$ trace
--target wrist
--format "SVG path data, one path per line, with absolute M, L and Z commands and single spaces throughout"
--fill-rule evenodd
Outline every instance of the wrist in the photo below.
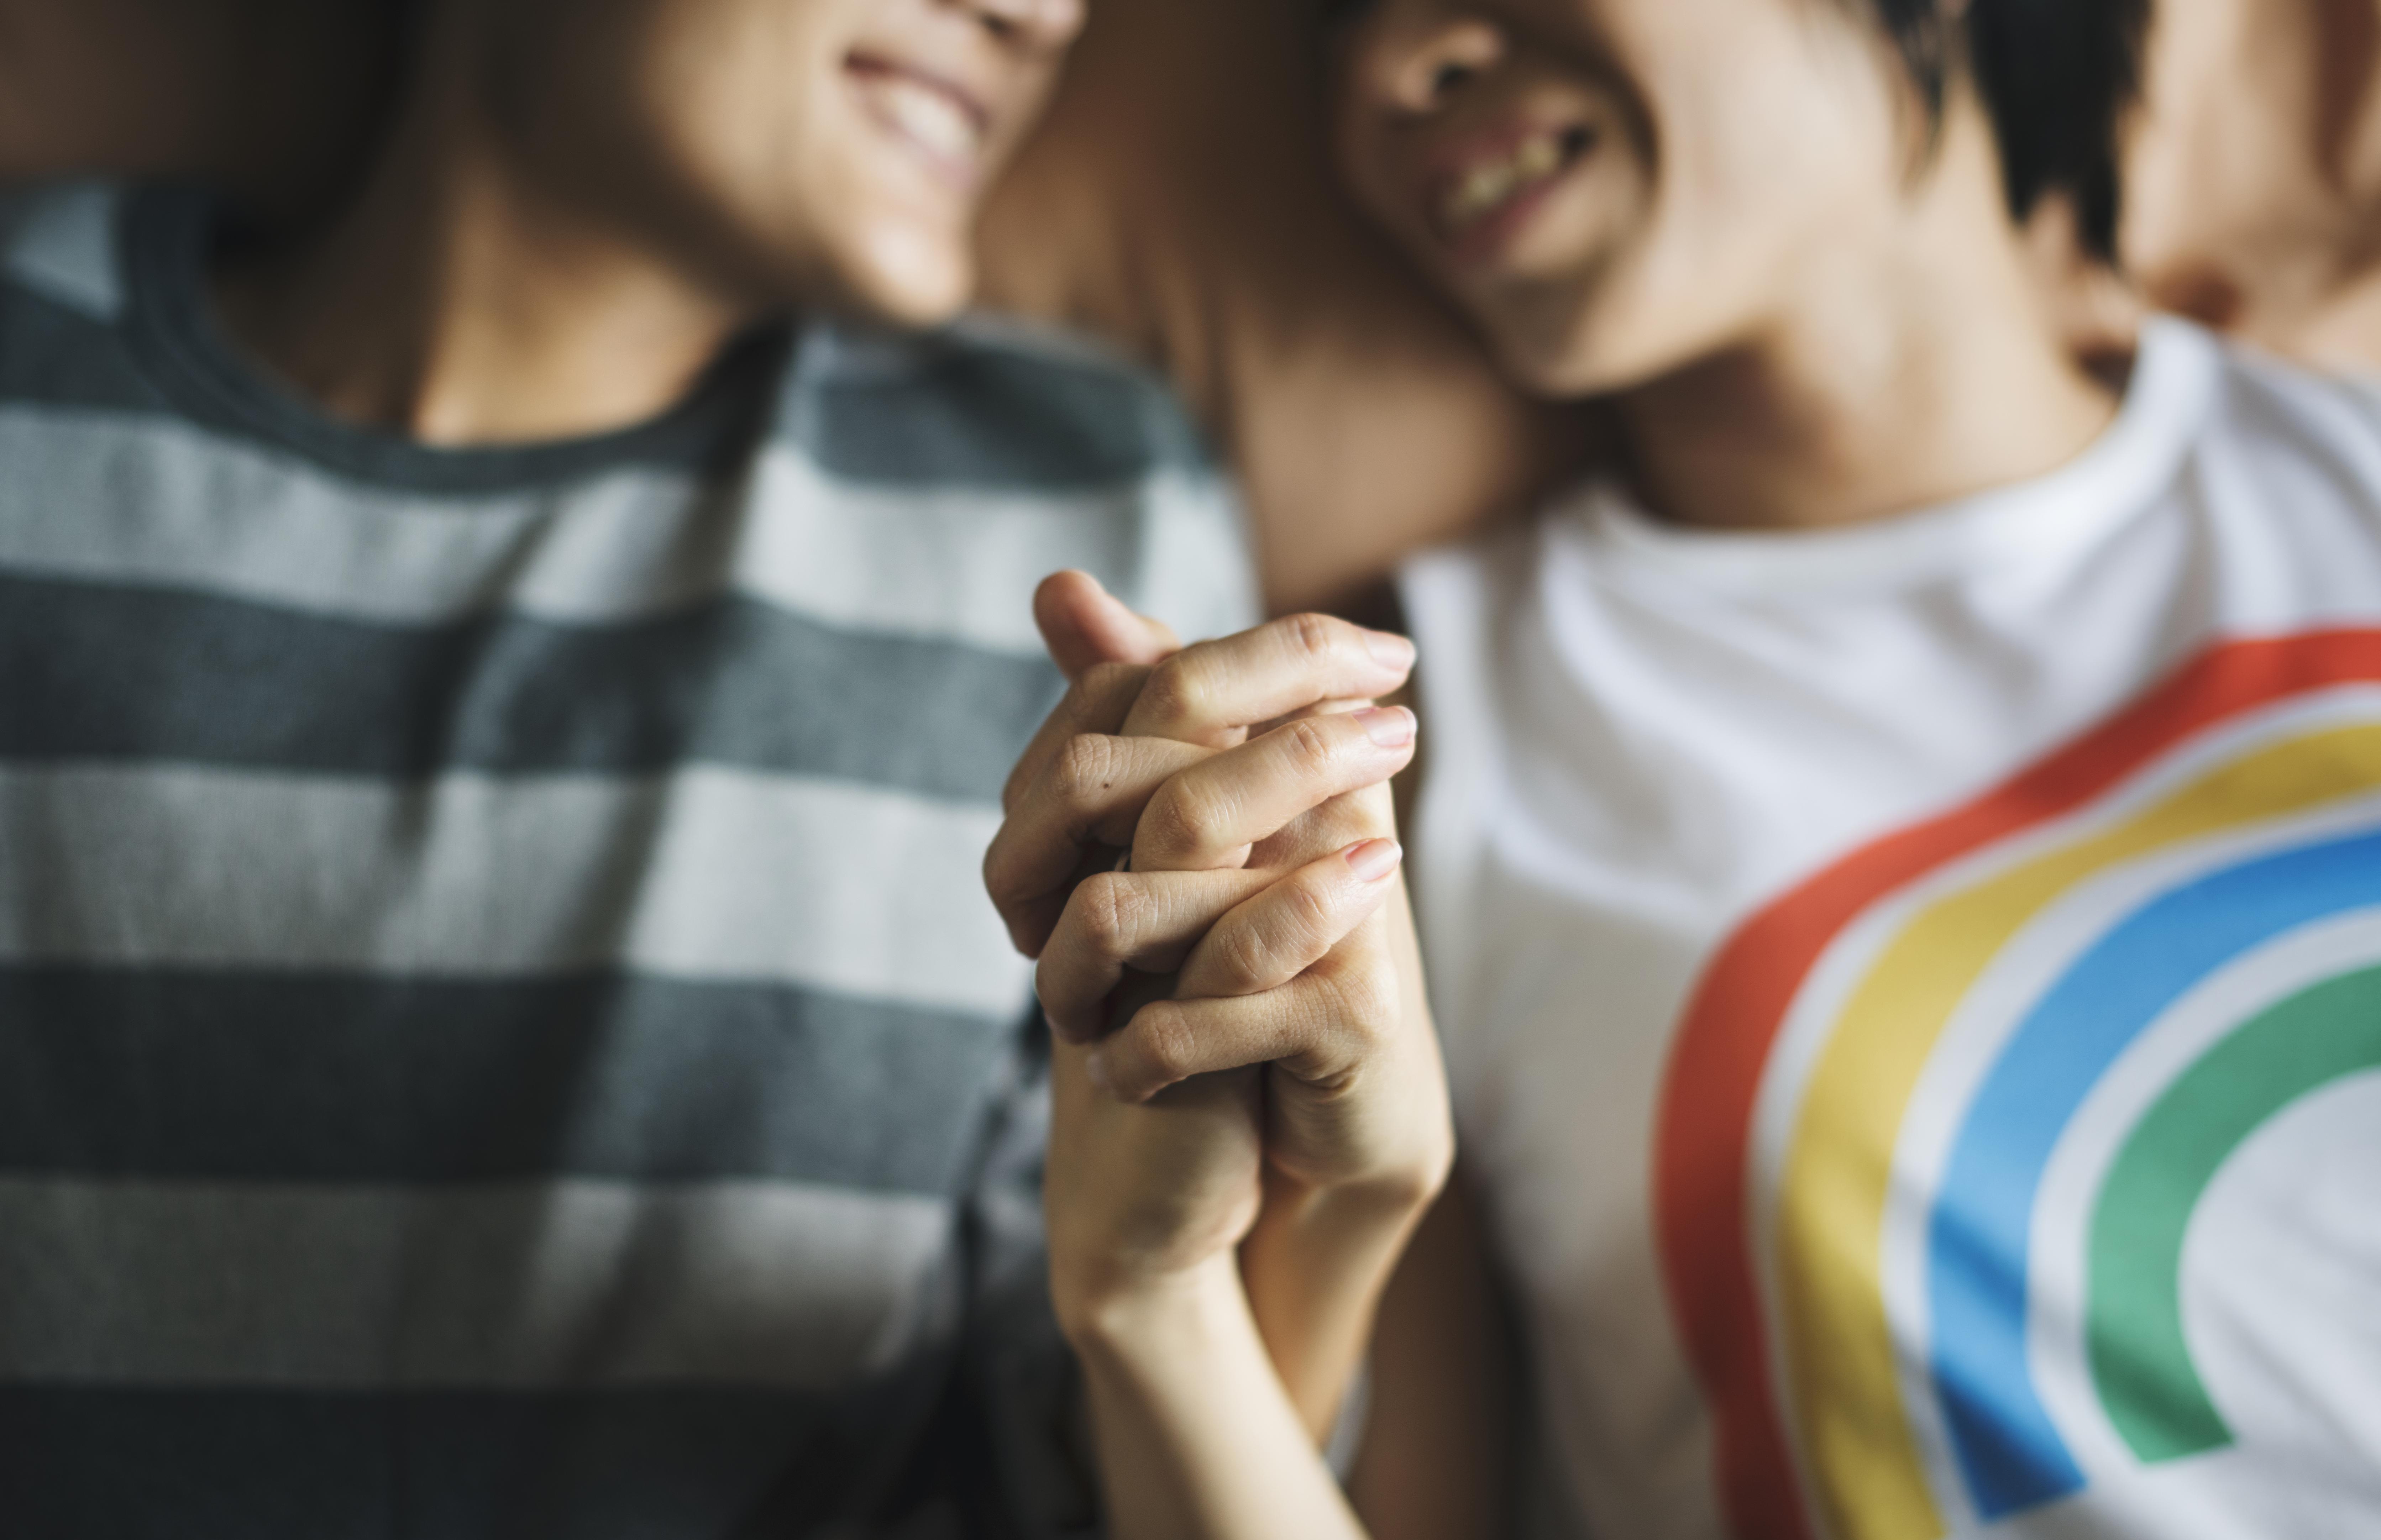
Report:
M 1062 1333 L 1086 1362 L 1114 1362 L 1207 1338 L 1232 1323 L 1247 1320 L 1248 1309 L 1235 1254 L 1227 1251 L 1184 1268 L 1149 1271 L 1053 1269 L 1053 1302 Z
M 1268 1208 L 1287 1204 L 1353 1216 L 1381 1216 L 1392 1222 L 1424 1212 L 1436 1201 L 1454 1167 L 1455 1142 L 1451 1120 L 1442 1097 L 1421 1106 L 1374 1111 L 1341 1136 L 1338 1150 L 1320 1139 L 1308 1142 L 1326 1153 L 1320 1161 L 1289 1161 L 1271 1153 L 1264 1177 Z
M 1403 1235 L 1432 1206 L 1445 1184 L 1450 1166 L 1434 1162 L 1325 1181 L 1312 1181 L 1293 1173 L 1269 1167 L 1264 1178 L 1265 1204 L 1248 1241 L 1253 1241 L 1259 1232 L 1315 1236 L 1344 1244 L 1371 1234 Z

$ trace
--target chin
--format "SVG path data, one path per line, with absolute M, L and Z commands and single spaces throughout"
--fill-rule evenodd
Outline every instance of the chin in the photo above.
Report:
M 1517 387 L 1540 397 L 1559 399 L 1603 394 L 1622 382 L 1625 373 L 1581 332 L 1588 330 L 1576 304 L 1541 303 L 1478 312 L 1480 325 L 1504 373 Z
M 895 226 L 870 232 L 842 263 L 849 300 L 878 318 L 905 327 L 924 328 L 946 324 L 963 312 L 974 299 L 978 280 L 971 243 L 965 236 L 941 230 L 928 231 L 906 226 Z
M 1613 395 L 1647 385 L 1718 349 L 1729 335 L 1722 329 L 1693 326 L 1690 320 L 1637 296 L 1600 286 L 1560 283 L 1509 296 L 1507 302 L 1474 311 L 1505 374 L 1525 392 L 1548 399 L 1569 399 Z

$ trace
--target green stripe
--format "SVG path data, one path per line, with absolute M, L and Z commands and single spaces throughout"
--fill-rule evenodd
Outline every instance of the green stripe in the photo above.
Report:
M 2192 1215 L 2209 1184 L 2241 1144 L 2289 1105 L 2336 1081 L 2381 1069 L 2381 967 L 2327 981 L 2272 1008 L 2237 1031 L 2177 1081 L 2131 1134 L 2099 1193 L 2091 1230 L 2087 1337 L 2089 1358 L 2100 1398 L 2113 1424 L 2142 1462 L 2155 1463 L 2228 1446 L 2233 1437 L 2197 1374 L 2184 1333 L 2180 1296 L 2180 1257 Z

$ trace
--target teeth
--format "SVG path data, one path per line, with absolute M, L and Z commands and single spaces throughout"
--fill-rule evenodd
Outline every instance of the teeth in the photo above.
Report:
M 1439 213 L 1443 225 L 1458 231 L 1478 223 L 1511 200 L 1561 171 L 1569 160 L 1561 134 L 1550 131 L 1532 135 L 1504 160 L 1476 166 L 1457 181 L 1444 198 Z
M 971 159 L 980 146 L 979 128 L 973 117 L 946 94 L 932 88 L 897 76 L 881 80 L 877 86 L 878 96 L 893 124 L 933 153 L 952 159 Z
M 1505 202 L 1515 189 L 1520 178 L 1518 167 L 1508 164 L 1476 167 L 1463 181 L 1457 191 L 1455 201 L 1458 211 L 1468 216 L 1473 216 Z
M 1515 165 L 1521 178 L 1532 180 L 1540 179 L 1559 168 L 1563 157 L 1553 135 L 1533 137 L 1516 158 Z

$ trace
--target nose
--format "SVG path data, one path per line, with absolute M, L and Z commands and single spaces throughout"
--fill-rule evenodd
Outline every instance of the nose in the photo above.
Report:
M 1501 26 L 1475 14 L 1440 12 L 1403 22 L 1384 18 L 1359 45 L 1351 66 L 1351 84 L 1374 104 L 1404 115 L 1425 116 L 1442 109 L 1476 79 L 1496 68 L 1506 56 L 1509 43 Z
M 959 8 L 972 15 L 981 26 L 997 41 L 1039 52 L 1056 52 L 1068 47 L 1080 34 L 1086 21 L 1086 0 L 955 0 Z

